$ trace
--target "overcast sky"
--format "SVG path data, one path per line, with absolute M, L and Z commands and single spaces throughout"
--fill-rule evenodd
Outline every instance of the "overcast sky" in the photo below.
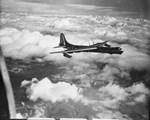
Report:
M 57 8 L 51 8 L 52 5 L 59 5 L 76 4 L 87 5 L 98 6 L 102 6 L 117 7 L 118 9 L 118 11 L 132 11 L 137 12 L 142 15 L 140 16 L 143 18 L 148 18 L 150 17 L 149 13 L 150 13 L 149 5 L 150 7 L 150 0 L 6 0 L 1 0 L 1 10 L 10 11 L 30 11 L 39 12 L 37 11 L 44 12 L 48 12 L 49 9 L 60 9 L 59 7 Z

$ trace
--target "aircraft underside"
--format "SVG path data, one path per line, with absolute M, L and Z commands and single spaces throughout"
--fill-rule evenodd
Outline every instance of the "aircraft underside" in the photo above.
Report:
M 70 54 L 73 53 L 86 52 L 92 52 L 103 53 L 116 54 L 121 54 L 124 52 L 122 51 L 117 47 L 111 47 L 109 48 L 105 47 L 102 47 L 92 50 L 79 51 L 75 51 L 69 52 L 71 50 L 66 50 L 65 49 L 66 53 Z

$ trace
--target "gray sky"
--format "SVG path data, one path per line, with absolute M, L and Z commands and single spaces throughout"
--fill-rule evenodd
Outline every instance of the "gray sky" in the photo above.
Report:
M 118 11 L 127 11 L 138 12 L 142 18 L 149 18 L 150 10 L 149 8 L 150 4 L 150 0 L 1 0 L 1 10 L 9 11 L 30 12 L 42 12 L 46 13 L 51 12 L 55 13 L 55 10 L 57 14 L 58 10 L 61 11 L 61 10 L 65 12 L 66 11 L 62 9 L 66 9 L 67 8 L 57 7 L 59 6 L 51 7 L 54 5 L 60 5 L 77 4 L 84 5 L 99 6 L 116 7 L 117 7 Z M 68 10 L 68 9 L 66 10 L 67 12 Z M 72 9 L 71 11 L 73 11 Z M 78 10 L 77 12 L 79 12 Z

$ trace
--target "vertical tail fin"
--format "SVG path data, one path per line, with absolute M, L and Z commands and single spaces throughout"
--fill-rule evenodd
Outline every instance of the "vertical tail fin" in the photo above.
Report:
M 59 46 L 54 47 L 54 48 L 65 47 L 69 44 L 66 40 L 65 36 L 62 32 L 60 35 L 60 41 Z
M 66 46 L 66 39 L 63 33 L 61 33 L 60 36 L 60 41 L 59 46 Z

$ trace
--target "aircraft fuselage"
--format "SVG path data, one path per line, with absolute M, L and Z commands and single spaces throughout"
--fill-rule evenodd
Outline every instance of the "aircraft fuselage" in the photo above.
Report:
M 85 49 L 85 50 L 81 52 L 93 52 L 102 53 L 117 54 L 122 54 L 123 52 L 120 47 L 98 47 L 95 49 L 89 49 L 94 47 L 93 46 L 75 46 L 71 47 L 67 47 L 67 50 L 65 50 L 66 52 L 71 54 L 72 53 L 77 53 L 82 51 L 75 51 L 77 48 L 77 50 L 81 49 Z M 72 51 L 70 53 L 70 50 L 74 50 Z
M 106 43 L 108 42 L 106 41 L 101 43 L 97 43 L 92 45 L 87 46 L 79 45 L 74 45 L 69 43 L 65 38 L 64 34 L 62 32 L 60 35 L 60 41 L 59 46 L 53 48 L 57 48 L 62 47 L 67 50 L 62 51 L 52 52 L 51 53 L 51 54 L 58 53 L 63 53 L 64 56 L 69 58 L 73 56 L 68 55 L 72 53 L 87 52 L 94 52 L 101 53 L 116 54 L 122 54 L 123 52 L 121 48 L 119 47 L 112 47 Z

